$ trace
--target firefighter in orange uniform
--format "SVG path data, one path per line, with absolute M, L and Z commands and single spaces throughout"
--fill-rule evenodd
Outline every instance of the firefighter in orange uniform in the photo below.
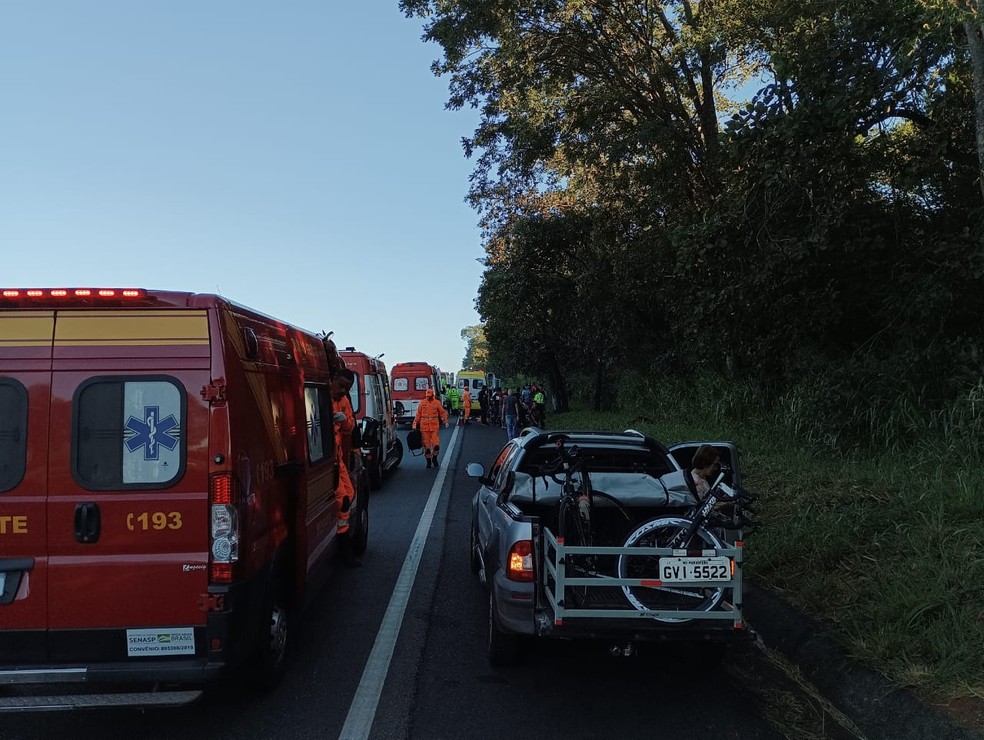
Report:
M 449 425 L 447 412 L 439 401 L 435 398 L 434 389 L 428 388 L 425 394 L 425 398 L 418 406 L 412 426 L 413 429 L 420 429 L 422 436 L 427 468 L 439 468 L 438 455 L 440 447 L 439 429 L 441 424 Z
M 468 424 L 470 415 L 472 403 L 469 387 L 466 384 L 462 391 L 461 399 L 462 411 L 462 419 L 461 424 Z
M 348 394 L 354 382 L 354 373 L 347 368 L 341 368 L 332 380 L 330 387 L 335 412 L 333 416 L 337 464 L 339 472 L 336 500 L 338 507 L 338 533 L 342 539 L 342 556 L 346 565 L 355 566 L 362 564 L 351 554 L 347 535 L 350 527 L 350 514 L 356 499 L 356 492 L 350 476 L 347 463 L 352 449 L 352 431 L 356 425 Z

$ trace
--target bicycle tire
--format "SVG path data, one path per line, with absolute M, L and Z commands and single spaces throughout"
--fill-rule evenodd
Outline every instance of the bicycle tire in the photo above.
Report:
M 622 590 L 628 601 L 639 611 L 710 611 L 720 604 L 726 586 L 704 587 L 654 586 L 622 586 Z M 624 547 L 667 547 L 676 534 L 686 529 L 692 524 L 692 520 L 682 517 L 664 517 L 651 519 L 639 525 L 625 540 Z M 659 557 L 652 555 L 639 555 L 621 554 L 618 560 L 618 574 L 620 578 L 634 578 L 659 580 Z M 720 548 L 724 545 L 715 535 L 702 527 L 698 527 L 692 536 L 702 541 L 705 548 Z M 687 623 L 691 618 L 652 617 L 658 621 L 670 623 Z
M 565 497 L 561 499 L 558 515 L 558 536 L 566 546 L 590 546 L 592 542 L 590 524 L 581 516 L 576 499 Z M 565 558 L 567 575 L 573 577 L 587 577 L 590 570 L 589 555 L 569 555 Z M 565 590 L 565 597 L 569 596 L 576 607 L 580 607 L 586 604 L 588 600 L 588 586 L 568 586 Z

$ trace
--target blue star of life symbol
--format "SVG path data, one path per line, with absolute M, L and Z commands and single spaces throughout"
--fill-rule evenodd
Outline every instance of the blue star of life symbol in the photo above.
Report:
M 316 446 L 320 446 L 320 437 L 321 425 L 320 418 L 317 412 L 315 412 L 308 424 L 310 439 L 311 443 Z
M 125 443 L 129 452 L 135 452 L 144 446 L 144 461 L 159 460 L 159 444 L 171 451 L 175 450 L 179 440 L 179 424 L 172 414 L 161 420 L 159 416 L 160 412 L 158 406 L 144 406 L 143 421 L 131 415 L 125 423 Z

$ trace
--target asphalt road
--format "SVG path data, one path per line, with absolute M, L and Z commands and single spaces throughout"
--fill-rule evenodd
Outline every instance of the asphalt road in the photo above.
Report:
M 755 644 L 735 649 L 721 666 L 712 669 L 694 663 L 684 650 L 651 649 L 631 658 L 609 656 L 606 644 L 534 640 L 519 666 L 492 669 L 485 660 L 486 599 L 484 591 L 467 566 L 470 501 L 477 484 L 463 473 L 467 462 L 477 461 L 487 466 L 506 439 L 503 430 L 474 424 L 442 431 L 443 470 L 426 470 L 422 457 L 408 457 L 370 498 L 370 544 L 360 569 L 338 569 L 295 628 L 290 668 L 283 684 L 271 694 L 257 695 L 232 686 L 215 688 L 193 705 L 165 710 L 94 710 L 70 713 L 0 714 L 0 739 L 55 738 L 338 738 L 418 739 L 523 737 L 528 738 L 845 738 L 858 736 L 839 724 L 837 715 L 795 680 L 795 671 Z

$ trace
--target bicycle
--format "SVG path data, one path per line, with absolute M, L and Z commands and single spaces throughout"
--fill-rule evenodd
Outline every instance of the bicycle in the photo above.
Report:
M 620 579 L 640 579 L 645 583 L 637 586 L 622 586 L 622 591 L 630 603 L 640 611 L 710 611 L 719 605 L 727 585 L 697 586 L 666 586 L 667 581 L 693 581 L 730 582 L 732 565 L 729 558 L 716 556 L 708 551 L 726 547 L 713 529 L 733 529 L 753 531 L 760 526 L 744 514 L 756 497 L 744 491 L 736 491 L 724 482 L 728 471 L 722 468 L 705 498 L 683 516 L 660 516 L 641 523 L 626 538 L 622 547 L 671 548 L 673 555 L 635 554 L 621 554 L 618 559 L 617 573 Z M 716 510 L 718 502 L 728 501 L 733 505 L 730 517 Z M 668 623 L 683 623 L 690 618 L 653 617 Z
M 566 573 L 577 578 L 612 579 L 636 579 L 646 584 L 620 587 L 624 596 L 638 611 L 710 611 L 720 604 L 727 586 L 668 586 L 663 581 L 682 580 L 731 582 L 731 559 L 704 552 L 728 547 L 713 530 L 726 529 L 754 531 L 759 525 L 744 514 L 756 497 L 743 490 L 736 492 L 725 481 L 729 469 L 723 467 L 706 497 L 682 516 L 657 516 L 639 523 L 615 496 L 593 489 L 586 459 L 575 445 L 566 449 L 564 437 L 554 441 L 559 456 L 541 468 L 538 476 L 548 477 L 563 487 L 558 503 L 557 541 L 568 547 L 591 547 L 596 544 L 593 518 L 594 500 L 600 498 L 609 501 L 631 530 L 620 546 L 627 548 L 669 548 L 675 551 L 672 555 L 620 554 L 614 566 L 605 573 L 600 566 L 601 555 L 569 554 L 565 559 Z M 588 603 L 591 587 L 584 585 L 566 587 L 576 608 Z M 732 509 L 729 516 L 715 509 L 722 500 L 730 502 Z M 673 623 L 690 621 L 689 618 L 662 617 L 656 619 Z M 677 570 L 664 573 L 663 567 Z
M 631 526 L 633 519 L 624 505 L 612 495 L 592 488 L 587 462 L 576 445 L 567 448 L 563 436 L 554 441 L 558 454 L 556 459 L 541 468 L 538 477 L 548 477 L 561 486 L 562 490 L 558 501 L 557 530 L 557 542 L 570 547 L 590 547 L 594 545 L 594 534 L 592 519 L 595 498 L 603 499 L 611 503 L 615 509 Z M 576 577 L 596 577 L 601 575 L 598 566 L 598 556 L 586 554 L 575 555 L 571 554 L 565 560 L 566 571 Z M 579 607 L 587 603 L 590 590 L 588 586 L 570 586 L 569 590 L 573 603 Z

